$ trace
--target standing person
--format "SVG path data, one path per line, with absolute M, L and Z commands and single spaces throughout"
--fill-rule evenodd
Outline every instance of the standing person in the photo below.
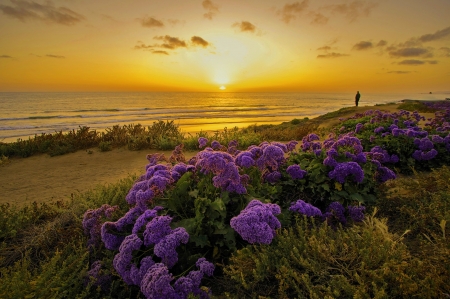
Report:
M 355 104 L 357 108 L 358 106 L 358 105 L 360 98 L 361 95 L 360 94 L 358 90 L 357 93 L 355 97 Z

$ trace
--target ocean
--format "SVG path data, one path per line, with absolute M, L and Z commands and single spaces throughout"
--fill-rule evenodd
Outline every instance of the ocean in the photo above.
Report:
M 182 132 L 189 133 L 227 129 L 237 127 L 242 128 L 252 125 L 277 124 L 294 119 L 311 118 L 346 107 L 354 106 L 354 93 L 229 93 L 225 92 L 211 93 L 142 92 L 74 92 L 28 93 L 2 92 L 0 96 L 0 142 L 13 142 L 20 138 L 24 140 L 37 134 L 45 133 L 66 132 L 84 126 L 100 131 L 115 125 L 135 124 L 150 125 L 157 121 L 174 121 Z M 443 100 L 449 95 L 420 93 L 414 94 L 384 94 L 380 93 L 366 94 L 362 93 L 359 106 L 398 102 L 405 99 L 422 100 Z

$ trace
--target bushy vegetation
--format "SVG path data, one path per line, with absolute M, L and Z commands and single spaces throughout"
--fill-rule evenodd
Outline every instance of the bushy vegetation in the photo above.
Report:
M 255 125 L 240 129 L 236 127 L 230 129 L 226 128 L 212 132 L 184 133 L 177 124 L 172 121 L 159 121 L 150 126 L 145 127 L 140 124 L 118 125 L 108 128 L 102 133 L 84 126 L 66 133 L 61 131 L 53 134 L 46 134 L 36 135 L 26 140 L 19 139 L 15 142 L 7 143 L 0 142 L 0 157 L 5 157 L 0 161 L 14 157 L 27 157 L 37 154 L 47 154 L 51 156 L 62 155 L 80 150 L 84 150 L 96 147 L 103 152 L 118 148 L 125 147 L 130 150 L 156 149 L 165 151 L 169 151 L 179 144 L 183 144 L 185 150 L 198 151 L 198 138 L 203 137 L 226 144 L 233 140 L 237 140 L 240 148 L 246 148 L 253 144 L 258 144 L 265 140 L 271 140 L 286 141 L 294 139 L 300 139 L 317 128 L 317 124 L 312 123 L 306 118 L 302 120 L 297 119 L 278 125 Z
M 256 133 L 247 131 L 247 140 L 239 130 L 225 130 L 220 141 L 200 132 L 191 146 L 203 149 L 187 162 L 182 152 L 185 143 L 177 146 L 167 161 L 161 154 L 149 155 L 146 174 L 75 196 L 71 201 L 20 208 L 3 205 L 0 226 L 2 249 L 0 276 L 0 298 L 44 297 L 57 298 L 184 298 L 188 296 L 226 298 L 440 298 L 450 295 L 449 278 L 450 243 L 446 229 L 450 220 L 449 170 L 448 165 L 450 140 L 447 114 L 442 112 L 423 126 L 417 126 L 421 117 L 416 111 L 393 114 L 371 111 L 341 121 L 324 139 L 306 129 L 300 143 L 294 140 L 287 143 L 263 142 L 240 147 Z M 43 286 L 47 277 L 55 277 L 50 285 Z

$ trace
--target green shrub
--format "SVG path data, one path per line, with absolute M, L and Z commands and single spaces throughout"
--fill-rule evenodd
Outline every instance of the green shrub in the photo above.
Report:
M 15 298 L 19 299 L 24 298 L 78 298 L 85 290 L 83 283 L 84 278 L 86 274 L 88 263 L 88 253 L 83 240 L 75 240 L 75 239 L 66 244 L 62 251 L 58 251 L 51 257 L 42 256 L 43 260 L 37 268 L 27 252 L 20 261 L 18 261 L 12 266 L 1 269 L 0 284 L 0 298 Z
M 103 142 L 100 142 L 98 146 L 101 152 L 111 151 L 112 150 L 112 146 L 111 142 L 105 141 L 101 141 Z
M 434 278 L 431 273 L 422 272 L 423 266 L 421 261 L 412 257 L 400 237 L 389 232 L 385 220 L 370 216 L 360 225 L 345 229 L 335 229 L 325 224 L 318 225 L 305 218 L 299 218 L 295 226 L 282 230 L 270 246 L 249 246 L 236 252 L 224 269 L 228 282 L 224 283 L 236 298 L 402 298 L 418 297 L 423 298 L 438 298 L 441 294 L 439 288 L 433 282 Z

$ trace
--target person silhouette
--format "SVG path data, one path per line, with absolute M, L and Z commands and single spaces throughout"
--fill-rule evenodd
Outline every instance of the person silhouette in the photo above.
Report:
M 360 98 L 361 95 L 360 94 L 358 90 L 357 93 L 355 97 L 355 104 L 357 108 L 358 106 L 358 105 Z

